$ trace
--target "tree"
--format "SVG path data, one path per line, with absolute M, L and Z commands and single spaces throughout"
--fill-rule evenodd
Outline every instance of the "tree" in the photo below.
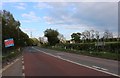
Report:
M 81 37 L 82 35 L 82 41 L 85 42 L 86 37 L 85 32 L 82 32 Z
M 90 32 L 87 30 L 85 30 L 85 34 L 88 40 L 89 38 L 90 40 Z
M 61 43 L 66 43 L 66 41 L 65 37 L 61 34 L 58 35 L 58 39 L 59 39 Z
M 90 31 L 86 30 L 83 32 L 82 33 L 82 39 L 84 42 L 90 40 Z
M 113 37 L 113 33 L 108 30 L 105 30 L 104 35 L 103 37 L 105 41 L 112 41 Z
M 110 30 L 105 30 L 104 35 L 105 40 L 106 39 L 111 38 L 113 38 L 113 36 L 112 32 L 108 31 Z
M 4 44 L 4 40 L 9 38 L 13 38 L 14 39 L 15 47 L 20 46 L 24 46 L 26 41 L 27 41 L 28 37 L 29 38 L 27 34 L 22 31 L 19 27 L 20 27 L 20 23 L 17 19 L 16 21 L 15 19 L 11 13 L 9 11 L 3 10 L 4 11 L 0 11 L 0 18 L 2 18 L 2 35 L 3 33 L 2 38 L 2 45 L 3 43 L 2 49 L 4 50 L 5 49 Z M 19 33 L 19 38 L 18 36 Z
M 46 29 L 44 32 L 44 36 L 47 37 L 48 41 L 49 44 L 53 46 L 57 44 L 57 42 L 58 44 L 60 40 L 58 38 L 59 32 L 56 30 L 50 29 Z
M 81 33 L 73 33 L 71 36 L 72 40 L 76 42 L 74 43 L 79 43 L 80 41 Z
M 100 37 L 99 32 L 100 31 L 95 31 L 95 36 L 98 41 L 99 39 L 99 35 Z
M 94 33 L 95 31 L 94 30 L 90 30 L 90 38 L 93 39 L 94 39 Z

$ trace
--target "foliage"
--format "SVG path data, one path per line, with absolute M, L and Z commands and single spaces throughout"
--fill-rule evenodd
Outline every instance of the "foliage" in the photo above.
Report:
M 15 20 L 14 16 L 9 12 L 5 10 L 1 11 L 0 12 L 0 18 L 2 18 L 2 35 L 3 33 L 2 38 L 2 44 L 3 46 L 2 47 L 3 51 L 6 49 L 4 44 L 4 40 L 6 39 L 13 38 L 14 39 L 15 47 L 16 48 L 21 46 L 25 46 L 27 43 L 26 44 L 27 40 L 28 39 L 29 39 L 28 35 L 22 31 L 21 30 L 19 27 L 20 27 L 20 22 L 17 20 Z M 9 47 L 12 49 L 14 48 Z
M 77 50 L 84 51 L 88 51 L 101 52 L 107 52 L 116 53 L 120 51 L 119 47 L 117 46 L 120 46 L 120 43 L 116 42 L 111 43 L 107 42 L 109 43 L 105 43 L 105 45 L 96 46 L 95 43 L 80 43 L 68 44 L 70 43 L 64 44 L 57 44 L 56 47 L 69 49 L 72 50 Z
M 38 45 L 40 43 L 37 38 L 30 38 L 32 41 L 32 45 Z
M 59 39 L 58 38 L 59 32 L 56 30 L 50 29 L 46 29 L 44 32 L 44 36 L 47 37 L 49 44 L 50 45 L 54 46 L 55 44 L 59 43 Z
M 96 57 L 109 59 L 116 60 L 120 60 L 120 58 L 118 58 L 120 55 L 119 51 L 120 51 L 119 45 L 120 47 L 120 42 L 106 42 L 104 46 L 97 46 L 99 47 L 95 46 L 95 43 L 80 43 L 68 44 L 70 43 L 62 44 L 58 44 L 54 47 L 49 47 L 49 49 L 59 50 L 63 52 L 63 51 L 73 53 L 85 55 Z
M 74 33 L 71 35 L 72 41 L 75 41 L 75 43 L 79 43 L 80 41 L 80 39 L 81 33 Z
M 8 60 L 13 59 L 22 54 L 21 53 L 18 49 L 14 49 L 16 50 L 11 50 L 11 52 L 9 52 L 6 54 L 2 56 L 2 63 L 6 62 Z

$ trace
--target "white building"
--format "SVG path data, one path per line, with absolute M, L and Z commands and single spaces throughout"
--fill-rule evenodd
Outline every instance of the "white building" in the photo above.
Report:
M 48 42 L 48 41 L 47 37 L 39 37 L 39 41 L 43 43 L 43 44 Z

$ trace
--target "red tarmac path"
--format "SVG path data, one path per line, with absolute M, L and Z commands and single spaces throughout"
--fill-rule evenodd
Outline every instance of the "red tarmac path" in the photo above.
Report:
M 24 68 L 25 76 L 109 76 L 111 75 L 101 72 L 88 68 L 74 64 L 60 59 L 50 56 L 41 52 L 39 52 L 35 50 L 29 51 L 31 50 L 27 49 L 24 52 L 23 56 L 24 58 L 24 64 L 25 70 Z

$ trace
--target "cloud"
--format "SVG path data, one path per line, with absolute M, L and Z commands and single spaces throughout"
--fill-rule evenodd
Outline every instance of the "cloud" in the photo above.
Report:
M 26 8 L 25 9 L 26 4 L 24 3 L 20 3 L 15 6 L 12 6 L 18 9 L 25 10 Z
M 52 24 L 53 24 L 54 20 L 53 18 L 48 16 L 44 16 L 43 19 L 47 22 L 45 23 Z
M 65 0 L 67 1 L 63 0 L 4 0 L 1 2 L 118 2 L 120 0 Z
M 1 1 L 0 3 L 0 8 L 1 10 L 3 5 Z
M 118 31 L 118 13 L 117 15 L 118 11 L 118 6 L 116 2 L 111 2 L 113 3 L 109 2 L 83 2 L 75 3 L 77 2 L 71 3 L 61 3 L 55 2 L 57 3 L 53 2 L 55 3 L 45 3 L 48 5 L 52 7 L 47 14 L 48 15 L 44 17 L 45 22 L 53 26 L 58 29 L 60 28 L 61 30 L 61 28 L 65 30 L 76 31 L 80 31 L 89 30 L 93 29 L 99 31 L 103 36 L 103 32 L 107 29 L 111 31 L 112 33 L 113 31 L 113 35 L 116 36 L 115 32 L 116 34 Z
M 23 19 L 22 22 L 40 22 L 40 17 L 35 14 L 35 12 L 31 11 L 32 12 L 22 14 Z
M 45 3 L 41 2 L 38 2 L 40 3 L 36 3 L 38 4 L 33 7 L 39 9 L 51 8 L 53 8 Z
M 65 30 L 66 29 L 73 30 L 86 30 L 95 29 L 95 28 L 91 26 L 91 27 L 84 25 L 80 24 L 82 25 L 64 25 Z
M 37 31 L 37 29 L 29 28 L 21 28 L 22 30 L 28 32 Z
M 117 28 L 117 23 L 118 25 L 117 20 L 118 16 L 117 15 L 118 11 L 117 13 L 117 7 L 118 9 L 117 3 L 105 2 L 86 2 L 74 3 L 76 2 L 72 3 L 57 3 L 53 2 L 55 3 L 48 3 L 46 4 L 50 6 L 54 8 L 52 9 L 50 9 L 49 13 L 48 11 L 48 15 L 49 16 L 45 17 L 45 21 L 50 24 L 57 25 L 63 24 L 68 25 L 72 25 L 76 26 L 74 25 L 80 26 L 81 24 L 83 25 L 90 26 L 88 27 L 92 26 L 94 28 L 99 29 L 103 30 L 102 29 L 108 28 L 111 29 L 109 30 L 114 29 L 114 32 Z M 74 26 L 73 28 L 75 29 Z

